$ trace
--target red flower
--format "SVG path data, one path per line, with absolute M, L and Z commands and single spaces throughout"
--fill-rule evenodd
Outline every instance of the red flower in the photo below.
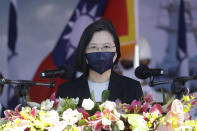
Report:
M 140 109 L 139 114 L 142 114 L 143 112 L 147 112 L 148 107 L 149 105 L 149 103 L 145 103 L 145 105 Z
M 54 103 L 53 107 L 57 107 L 57 106 L 59 103 L 60 102 L 56 100 L 56 96 L 55 92 L 50 96 L 49 100 L 52 101 L 54 101 Z
M 150 112 L 150 113 L 157 112 L 160 114 L 162 114 L 162 106 L 159 104 L 155 104 L 151 107 Z
M 37 112 L 36 107 L 33 107 L 31 113 L 31 114 L 35 119 L 36 115 L 36 110 Z
M 83 114 L 84 118 L 88 119 L 87 118 L 91 116 L 82 108 L 79 108 L 78 111 L 79 112 Z
M 148 102 L 146 103 L 142 106 L 140 102 L 141 101 L 133 100 L 131 104 L 132 105 L 124 105 L 124 107 L 126 107 L 130 112 L 131 113 L 136 113 L 143 114 L 141 113 L 146 112 L 150 103 Z
M 148 94 L 145 98 L 144 100 L 146 103 L 150 103 L 153 102 L 152 94 Z
M 5 110 L 4 112 L 5 116 L 5 120 L 11 120 L 11 121 L 19 117 L 21 117 L 20 113 L 19 113 L 18 109 L 20 106 L 20 104 L 16 106 L 15 111 L 9 110 Z

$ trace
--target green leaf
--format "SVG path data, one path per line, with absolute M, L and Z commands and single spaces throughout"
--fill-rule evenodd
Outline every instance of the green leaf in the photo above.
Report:
M 95 120 L 96 118 L 96 116 L 92 116 L 91 115 L 90 120 Z
M 73 109 L 71 110 L 77 109 L 77 105 L 76 104 L 72 99 L 67 97 L 67 98 L 64 99 L 64 102 L 63 100 L 59 108 L 62 108 L 58 110 L 58 112 L 61 116 L 62 115 L 64 111 L 70 108 Z
M 95 103 L 96 103 L 94 92 L 95 91 L 92 91 L 91 96 L 92 101 Z
M 91 128 L 89 126 L 85 126 L 83 130 L 84 131 L 91 131 Z
M 103 106 L 99 106 L 100 113 L 101 111 L 102 113 L 105 109 L 105 107 Z
M 87 120 L 79 120 L 79 124 L 78 122 L 79 126 L 85 125 L 87 122 Z
M 165 112 L 168 106 L 173 102 L 176 97 L 174 94 L 170 99 L 171 100 L 167 100 L 169 101 L 164 105 L 162 106 L 162 110 Z
M 163 88 L 161 88 L 161 90 L 163 98 L 163 103 L 165 106 L 166 102 L 166 99 L 165 94 Z
M 104 90 L 102 93 L 102 102 L 104 102 L 108 99 L 110 94 L 109 90 Z
M 119 128 L 117 124 L 113 126 L 112 127 L 112 131 L 119 131 Z

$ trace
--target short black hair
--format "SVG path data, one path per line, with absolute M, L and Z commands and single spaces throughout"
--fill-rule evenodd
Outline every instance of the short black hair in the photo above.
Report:
M 87 64 L 86 59 L 85 52 L 87 47 L 89 43 L 92 38 L 92 37 L 95 32 L 104 31 L 108 31 L 113 37 L 116 48 L 117 57 L 114 63 L 115 64 L 117 63 L 121 55 L 120 50 L 120 44 L 118 36 L 114 27 L 111 21 L 107 19 L 103 19 L 96 21 L 91 24 L 88 26 L 86 28 L 83 32 L 81 37 L 77 48 L 75 52 L 74 61 L 74 66 L 76 70 L 83 72 L 88 72 L 89 69 Z

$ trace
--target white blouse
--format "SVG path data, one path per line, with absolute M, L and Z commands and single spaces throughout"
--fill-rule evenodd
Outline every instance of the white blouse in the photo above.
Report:
M 102 93 L 104 90 L 108 90 L 109 81 L 108 81 L 101 83 L 91 82 L 93 81 L 88 80 L 88 82 L 90 93 L 92 93 L 94 91 L 95 98 L 96 102 L 101 102 L 102 100 Z

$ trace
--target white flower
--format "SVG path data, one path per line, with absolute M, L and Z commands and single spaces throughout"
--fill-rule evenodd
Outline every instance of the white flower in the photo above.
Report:
M 83 99 L 82 106 L 85 110 L 92 110 L 94 106 L 94 102 L 89 98 L 90 99 Z
M 29 122 L 27 120 L 23 120 L 18 118 L 16 119 L 12 122 L 10 121 L 6 124 L 11 125 L 13 126 L 8 126 L 3 130 L 6 131 L 23 131 L 29 126 Z
M 122 120 L 119 120 L 117 123 L 119 130 L 124 130 L 125 127 L 124 124 Z
M 79 98 L 78 97 L 76 98 L 72 98 L 73 103 L 77 105 L 79 102 Z
M 27 104 L 31 107 L 35 107 L 40 108 L 40 104 L 35 102 L 32 102 L 28 101 Z
M 116 117 L 120 118 L 121 114 L 115 109 L 114 108 L 113 113 Z
M 79 120 L 84 116 L 76 110 L 77 109 L 73 110 L 69 108 L 70 109 L 68 109 L 65 111 L 64 111 L 62 116 L 64 120 L 69 124 L 67 125 L 72 125 L 76 123 L 77 121 L 78 123 L 78 119 Z
M 52 111 L 47 111 L 45 114 L 40 116 L 41 121 L 43 121 L 45 123 L 54 125 L 59 122 L 59 114 L 54 110 L 50 110 Z
M 15 121 L 19 120 L 18 121 L 16 124 L 16 126 L 13 130 L 12 128 L 12 131 L 20 131 L 21 129 L 21 131 L 26 129 L 28 127 L 29 123 L 27 120 L 24 120 L 19 119 L 15 120 Z
M 126 115 L 128 118 L 128 123 L 132 126 L 132 130 L 137 131 L 148 131 L 149 130 L 147 126 L 147 122 L 145 121 L 143 116 L 138 114 L 126 114 Z
M 63 107 L 66 103 L 65 99 L 59 98 L 59 103 L 56 110 L 58 112 L 63 112 L 64 108 L 65 107 Z
M 55 101 L 50 101 L 48 98 L 47 100 L 42 102 L 41 105 L 41 109 L 48 110 L 52 109 L 54 102 Z
M 105 109 L 109 109 L 111 111 L 115 109 L 116 105 L 116 103 L 111 101 L 107 101 L 105 102 L 101 105 L 99 106 L 103 107 L 104 105 Z
M 111 125 L 111 121 L 104 117 L 102 119 L 102 124 L 105 126 L 110 126 Z
M 62 121 L 58 122 L 55 126 L 46 128 L 49 130 L 47 131 L 61 131 L 65 129 L 67 125 L 67 122 L 65 121 Z

